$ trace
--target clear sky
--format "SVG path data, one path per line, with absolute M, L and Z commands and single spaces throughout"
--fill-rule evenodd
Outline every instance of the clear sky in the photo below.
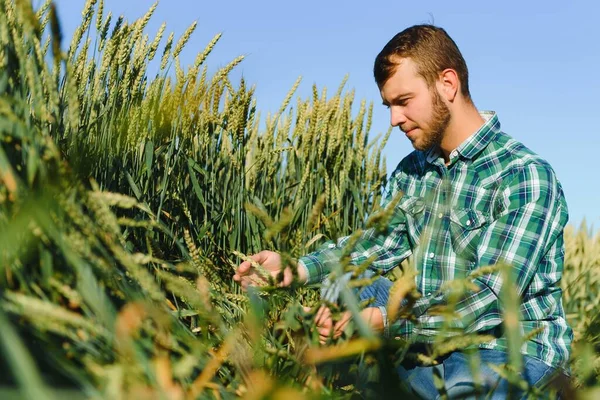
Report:
M 478 109 L 497 111 L 504 131 L 522 142 L 552 164 L 565 191 L 572 223 L 579 226 L 584 217 L 596 232 L 600 226 L 600 181 L 597 163 L 600 129 L 595 117 L 600 111 L 600 28 L 596 16 L 600 14 L 600 1 L 513 0 L 492 2 L 474 1 L 373 1 L 308 0 L 293 2 L 264 0 L 244 1 L 161 0 L 147 29 L 151 38 L 163 22 L 167 22 L 167 34 L 173 30 L 177 38 L 193 21 L 198 20 L 198 28 L 180 57 L 183 65 L 189 65 L 215 34 L 222 32 L 223 37 L 207 61 L 210 72 L 241 54 L 247 57 L 233 75 L 255 85 L 259 108 L 263 114 L 276 111 L 297 77 L 304 77 L 297 93 L 305 97 L 310 94 L 313 82 L 333 93 L 345 75 L 349 74 L 347 87 L 356 89 L 356 103 L 364 99 L 375 104 L 372 137 L 387 130 L 389 118 L 372 77 L 373 59 L 390 38 L 408 26 L 420 23 L 433 23 L 446 29 L 461 50 L 469 68 L 471 94 Z M 80 19 L 85 0 L 56 0 L 65 38 L 68 42 Z M 106 0 L 105 8 L 132 21 L 143 15 L 153 2 L 148 0 Z M 385 150 L 389 173 L 412 149 L 411 142 L 396 128 Z

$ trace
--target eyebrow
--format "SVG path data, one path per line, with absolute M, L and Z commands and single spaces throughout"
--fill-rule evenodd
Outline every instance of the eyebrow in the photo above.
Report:
M 391 104 L 392 103 L 398 102 L 404 100 L 405 97 L 409 97 L 413 95 L 412 91 L 408 93 L 403 93 L 395 97 L 391 100 Z M 382 104 L 388 106 L 386 105 L 390 104 L 385 101 L 383 101 Z

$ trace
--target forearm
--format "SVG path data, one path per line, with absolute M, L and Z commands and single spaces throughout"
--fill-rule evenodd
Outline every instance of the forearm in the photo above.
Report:
M 360 265 L 366 262 L 370 262 L 369 268 L 383 272 L 391 270 L 411 254 L 411 250 L 406 233 L 404 224 L 399 224 L 385 234 L 377 234 L 373 228 L 363 232 L 360 238 L 353 246 L 348 253 L 351 265 Z M 343 248 L 349 243 L 350 236 L 339 239 L 337 243 L 329 242 L 316 251 L 300 258 L 299 263 L 303 268 L 302 272 L 306 274 L 306 282 L 311 283 L 322 282 L 325 277 L 340 264 L 343 253 L 348 250 Z
M 387 318 L 386 314 L 385 307 L 368 307 L 361 311 L 361 316 L 369 326 L 373 330 L 378 333 L 384 333 L 387 327 Z
M 315 283 L 322 282 L 325 277 L 339 266 L 342 257 L 349 257 L 349 263 L 357 266 L 365 263 L 369 263 L 369 268 L 378 270 L 384 273 L 392 269 L 411 254 L 412 250 L 407 236 L 406 225 L 406 219 L 403 209 L 397 205 L 402 193 L 395 191 L 397 178 L 393 177 L 390 181 L 392 190 L 383 203 L 381 209 L 374 215 L 380 217 L 384 212 L 386 223 L 385 227 L 371 227 L 361 232 L 358 239 L 352 235 L 343 237 L 335 241 L 328 241 L 317 250 L 300 258 L 301 263 L 304 264 L 308 283 Z

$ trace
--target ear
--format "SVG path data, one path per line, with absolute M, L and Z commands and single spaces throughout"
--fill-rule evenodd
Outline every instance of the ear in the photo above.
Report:
M 438 81 L 438 88 L 441 94 L 447 101 L 452 102 L 454 101 L 459 91 L 459 80 L 456 71 L 452 69 L 446 69 L 440 73 Z

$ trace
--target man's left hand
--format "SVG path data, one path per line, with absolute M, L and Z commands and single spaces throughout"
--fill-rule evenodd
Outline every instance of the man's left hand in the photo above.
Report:
M 342 314 L 340 320 L 334 324 L 331 312 L 329 308 L 325 306 L 321 306 L 317 312 L 315 319 L 315 323 L 319 334 L 319 340 L 321 344 L 325 344 L 330 337 L 336 339 L 340 337 L 352 317 L 351 312 L 347 311 Z M 383 332 L 383 319 L 381 311 L 376 307 L 370 307 L 361 311 L 360 316 L 368 323 L 369 327 L 377 332 Z

